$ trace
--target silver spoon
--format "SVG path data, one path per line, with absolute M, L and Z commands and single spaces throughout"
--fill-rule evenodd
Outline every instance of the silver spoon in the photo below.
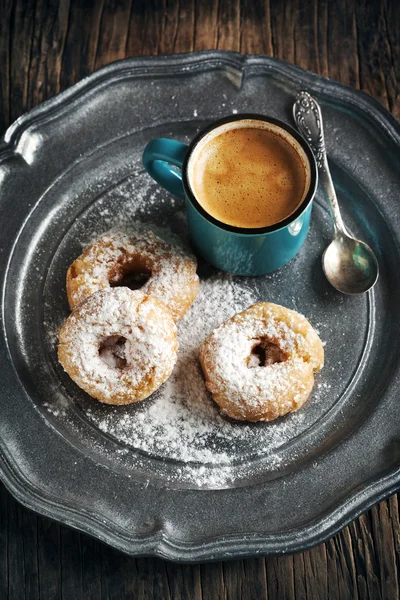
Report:
M 302 91 L 297 94 L 293 110 L 294 119 L 298 129 L 309 144 L 315 156 L 319 172 L 319 177 L 329 204 L 334 227 L 334 239 L 324 252 L 322 260 L 324 272 L 329 282 L 339 291 L 346 294 L 361 294 L 372 288 L 378 279 L 379 271 L 378 261 L 372 249 L 365 243 L 349 235 L 343 222 L 328 164 L 325 146 L 322 116 L 319 104 L 308 92 Z

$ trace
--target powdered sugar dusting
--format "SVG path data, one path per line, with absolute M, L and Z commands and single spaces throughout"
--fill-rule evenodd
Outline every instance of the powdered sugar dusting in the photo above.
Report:
M 253 474 L 279 470 L 282 460 L 286 463 L 287 445 L 304 432 L 326 410 L 327 392 L 331 384 L 317 382 L 305 408 L 271 423 L 237 423 L 222 416 L 207 390 L 199 362 L 199 348 L 204 339 L 222 322 L 256 302 L 271 301 L 292 307 L 305 314 L 325 337 L 328 332 L 326 328 L 327 311 L 325 306 L 309 302 L 303 278 L 296 286 L 296 299 L 286 287 L 288 275 L 284 269 L 261 279 L 233 277 L 211 269 L 200 262 L 199 274 L 201 282 L 199 294 L 189 311 L 178 325 L 179 350 L 177 362 L 170 378 L 149 398 L 138 404 L 118 407 L 103 405 L 82 393 L 66 379 L 60 389 L 69 406 L 60 410 L 56 398 L 45 408 L 69 428 L 75 427 L 75 409 L 108 437 L 98 436 L 98 450 L 109 455 L 109 444 L 113 444 L 112 457 L 126 465 L 133 459 L 138 466 L 141 456 L 145 457 L 144 474 L 149 468 L 161 471 L 159 477 L 168 482 L 175 480 L 181 485 L 224 487 L 246 478 L 253 480 Z M 46 280 L 44 325 L 49 350 L 54 357 L 57 342 L 56 334 L 67 314 L 67 306 L 63 284 L 67 268 L 85 247 L 111 228 L 141 224 L 168 241 L 187 245 L 188 234 L 184 201 L 170 196 L 144 173 L 138 156 L 132 163 L 130 174 L 117 184 L 102 183 L 108 187 L 103 192 L 92 182 L 88 188 L 94 200 L 74 222 L 59 247 Z M 290 277 L 297 281 L 297 263 L 293 262 L 294 269 Z M 80 198 L 71 197 L 70 202 L 83 206 Z M 335 377 L 339 379 L 341 371 L 335 370 Z M 333 367 L 328 365 L 330 376 Z
M 193 255 L 176 244 L 170 244 L 147 228 L 127 226 L 113 229 L 105 233 L 89 247 L 85 251 L 69 268 L 67 278 L 67 288 L 69 301 L 72 309 L 86 298 L 98 290 L 118 285 L 126 272 L 134 268 L 147 271 L 150 277 L 141 289 L 143 293 L 157 295 L 168 307 L 176 321 L 183 315 L 195 296 L 198 288 L 197 263 Z
M 59 359 L 74 381 L 93 396 L 105 402 L 122 403 L 143 398 L 148 389 L 153 389 L 167 378 L 173 367 L 177 353 L 176 330 L 171 317 L 163 305 L 154 298 L 146 296 L 139 291 L 132 291 L 124 287 L 102 290 L 92 295 L 73 312 L 63 326 L 59 334 Z M 111 356 L 114 362 L 124 363 L 124 368 L 117 368 L 111 363 Z M 119 338 L 125 341 L 123 347 L 114 347 Z M 103 341 L 107 342 L 102 349 L 101 345 Z
M 207 377 L 207 388 L 213 393 L 223 412 L 236 418 L 253 421 L 262 420 L 269 421 L 299 408 L 308 397 L 313 384 L 313 367 L 319 370 L 323 365 L 323 352 L 321 342 L 305 318 L 300 314 L 271 303 L 257 303 L 219 326 L 207 339 L 201 349 L 201 361 Z M 261 366 L 249 360 L 255 347 L 263 351 L 267 362 Z
M 234 473 L 225 469 L 239 457 L 254 454 L 261 456 L 286 442 L 294 435 L 303 417 L 299 414 L 295 419 L 261 427 L 248 424 L 239 424 L 226 419 L 221 415 L 206 389 L 199 361 L 199 347 L 206 336 L 223 321 L 256 301 L 255 292 L 245 284 L 228 275 L 219 274 L 202 281 L 199 294 L 191 309 L 178 325 L 180 350 L 177 363 L 169 380 L 148 400 L 136 407 L 112 408 L 101 412 L 92 407 L 86 410 L 87 416 L 103 431 L 124 443 L 149 454 L 189 463 L 215 464 L 225 468 L 223 477 L 228 478 Z M 280 459 L 274 454 L 270 454 L 270 468 L 276 468 Z M 200 475 L 196 468 L 196 478 Z

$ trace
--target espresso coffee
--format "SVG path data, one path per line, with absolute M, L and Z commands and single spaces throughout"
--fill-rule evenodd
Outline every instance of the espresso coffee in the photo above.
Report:
M 207 213 L 222 223 L 241 228 L 261 228 L 279 223 L 294 213 L 304 199 L 309 187 L 309 170 L 304 152 L 294 138 L 279 127 L 260 121 L 239 121 L 219 128 L 210 133 L 198 144 L 190 160 L 189 179 L 192 190 L 198 202 Z

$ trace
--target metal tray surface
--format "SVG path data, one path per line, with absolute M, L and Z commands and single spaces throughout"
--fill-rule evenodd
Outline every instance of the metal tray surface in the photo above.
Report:
M 397 490 L 400 480 L 400 409 L 398 405 L 400 325 L 399 247 L 400 225 L 400 126 L 382 106 L 367 95 L 270 57 L 207 52 L 125 60 L 109 65 L 18 119 L 0 141 L 0 271 L 2 295 L 0 360 L 1 364 L 0 474 L 7 488 L 26 506 L 94 536 L 132 555 L 155 555 L 177 561 L 194 561 L 298 551 L 325 540 L 373 503 Z M 224 445 L 224 459 L 206 462 L 178 459 L 165 448 L 147 450 L 98 426 L 113 408 L 101 406 L 78 389 L 57 365 L 55 332 L 69 312 L 64 291 L 66 268 L 94 236 L 120 220 L 149 223 L 169 229 L 187 243 L 183 201 L 171 197 L 147 177 L 141 165 L 141 153 L 148 139 L 161 136 L 188 141 L 204 124 L 233 112 L 259 112 L 291 122 L 291 108 L 297 90 L 309 90 L 322 104 L 330 163 L 346 221 L 354 234 L 368 242 L 377 253 L 382 275 L 373 291 L 361 297 L 344 297 L 328 285 L 321 270 L 321 255 L 333 232 L 321 190 L 317 193 L 309 236 L 299 255 L 279 272 L 259 278 L 235 278 L 221 274 L 200 261 L 199 272 L 203 284 L 220 281 L 234 290 L 238 308 L 245 308 L 248 299 L 273 301 L 301 311 L 316 326 L 326 344 L 326 366 L 316 379 L 315 391 L 307 404 L 298 412 L 272 424 L 230 425 L 242 428 L 238 445 L 230 444 L 229 434 L 211 441 L 217 454 Z M 201 318 L 201 301 L 195 309 Z

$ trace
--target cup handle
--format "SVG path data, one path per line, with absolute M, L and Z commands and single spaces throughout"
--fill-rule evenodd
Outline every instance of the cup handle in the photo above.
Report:
M 165 138 L 158 138 L 152 140 L 147 144 L 143 153 L 143 165 L 150 176 L 171 193 L 177 196 L 184 197 L 184 191 L 181 172 L 177 168 L 181 169 L 188 146 L 178 141 Z

